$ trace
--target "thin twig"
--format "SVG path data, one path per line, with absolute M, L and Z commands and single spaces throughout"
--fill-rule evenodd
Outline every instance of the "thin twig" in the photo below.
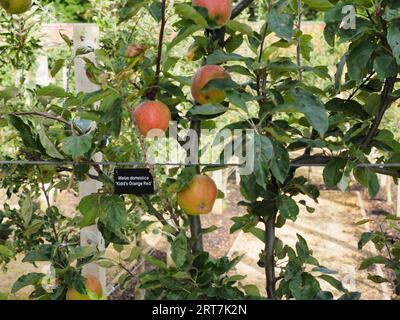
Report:
M 302 1 L 300 0 L 297 1 L 298 7 L 297 6 L 298 12 L 298 16 L 297 27 L 300 34 L 297 40 L 296 57 L 298 69 L 299 82 L 303 80 L 302 68 L 301 57 L 301 36 L 302 18 Z
M 378 113 L 375 118 L 366 136 L 366 137 L 361 145 L 361 149 L 364 150 L 369 147 L 379 128 L 381 122 L 386 112 L 392 103 L 390 96 L 394 89 L 395 82 L 395 78 L 391 77 L 386 80 L 382 94 L 381 101 Z
M 242 0 L 233 8 L 231 16 L 231 19 L 234 19 L 242 13 L 246 8 L 250 6 L 254 0 Z
M 165 18 L 166 8 L 166 0 L 162 0 L 161 5 L 161 22 L 159 38 L 158 49 L 157 57 L 156 62 L 156 70 L 155 77 L 153 85 L 149 88 L 146 94 L 146 97 L 151 100 L 154 100 L 156 96 L 159 89 L 158 85 L 159 85 L 160 76 L 161 70 L 161 64 L 163 49 L 164 38 L 166 22 L 166 16 Z

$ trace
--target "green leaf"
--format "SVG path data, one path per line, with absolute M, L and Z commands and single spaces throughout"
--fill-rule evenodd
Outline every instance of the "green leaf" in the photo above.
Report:
M 62 140 L 63 147 L 63 151 L 67 154 L 73 157 L 73 158 L 82 156 L 86 154 L 91 148 L 92 144 L 92 136 L 90 135 L 84 135 L 82 136 L 71 136 L 66 138 Z
M 396 60 L 398 65 L 400 65 L 400 20 L 396 20 L 389 24 L 388 33 L 387 38 L 390 46 L 393 52 L 393 54 Z
M 207 64 L 212 65 L 218 65 L 228 61 L 242 61 L 246 60 L 246 58 L 238 54 L 232 53 L 229 54 L 225 53 L 221 50 L 215 50 L 212 54 L 207 57 Z
M 367 258 L 363 260 L 361 264 L 359 269 L 362 270 L 366 269 L 372 265 L 375 264 L 384 264 L 388 262 L 388 259 L 382 256 L 374 256 L 376 257 Z
M 72 95 L 71 94 L 66 92 L 63 88 L 55 85 L 51 85 L 37 89 L 37 95 L 40 96 L 56 97 L 61 98 L 69 97 Z
M 10 257 L 10 258 L 14 256 L 14 255 L 13 251 L 4 245 L 1 245 L 0 243 L 0 255 L 8 257 Z
M 181 29 L 177 35 L 170 43 L 167 47 L 168 51 L 185 39 L 194 33 L 203 29 L 203 27 L 199 25 L 192 25 L 188 27 Z
M 319 11 L 326 11 L 334 7 L 334 5 L 328 0 L 303 0 L 305 4 L 307 4 L 311 10 L 312 9 Z
M 67 45 L 68 47 L 72 47 L 73 45 L 73 41 L 68 37 L 69 36 L 65 34 L 60 31 L 59 30 L 59 34 L 64 41 Z
M 120 196 L 116 195 L 102 195 L 100 198 L 100 213 L 99 220 L 111 231 L 118 235 L 121 233 L 121 229 L 127 225 L 127 214 L 124 200 Z
M 296 247 L 296 251 L 298 256 L 302 262 L 306 263 L 309 257 L 310 257 L 311 253 L 309 249 L 306 241 L 301 235 L 297 234 L 298 242 L 297 240 Z
M 338 300 L 359 300 L 361 296 L 361 293 L 357 292 L 347 292 L 341 296 Z
M 340 181 L 342 178 L 347 162 L 347 160 L 342 158 L 333 158 L 324 169 L 323 174 L 324 181 L 327 186 L 332 188 L 336 186 Z
M 368 275 L 368 279 L 374 282 L 374 283 L 378 283 L 378 284 L 382 283 L 386 283 L 390 282 L 389 280 L 378 275 L 374 275 L 370 274 Z
M 192 5 L 184 4 L 177 4 L 175 7 L 175 12 L 180 16 L 188 19 L 192 21 L 196 24 L 204 28 L 208 28 L 208 24 L 206 20 Z
M 201 90 L 204 93 L 208 92 L 208 91 L 217 89 L 222 91 L 233 90 L 237 89 L 240 86 L 232 80 L 230 79 L 215 79 L 208 82 L 207 83 Z
M 50 72 L 51 76 L 52 77 L 54 78 L 64 65 L 64 64 L 66 60 L 64 59 L 57 59 L 54 63 L 52 68 Z
M 360 250 L 371 240 L 372 240 L 375 235 L 373 232 L 364 232 L 361 236 L 359 241 L 358 244 L 358 249 Z
M 299 215 L 299 208 L 295 200 L 294 200 L 288 196 L 284 195 L 280 195 L 277 199 L 277 205 L 280 212 L 283 217 L 290 220 L 295 221 L 297 218 L 298 213 Z
M 341 92 L 343 74 L 346 63 L 348 56 L 348 52 L 341 57 L 341 58 L 338 64 L 337 65 L 337 71 L 335 74 L 335 88 L 336 92 Z
M 296 88 L 290 91 L 295 100 L 295 110 L 298 112 L 303 113 L 308 121 L 320 135 L 322 138 L 327 131 L 329 127 L 329 121 L 327 112 L 323 103 L 312 93 L 301 88 Z
M 383 17 L 386 21 L 390 22 L 392 21 L 400 18 L 400 7 L 394 3 L 393 2 L 394 7 L 392 9 L 390 6 L 386 6 L 386 8 Z
M 392 56 L 388 54 L 382 54 L 378 56 L 377 56 L 374 61 L 374 68 L 377 73 L 378 79 L 383 80 L 390 77 L 396 76 L 400 69 L 396 62 L 395 58 Z
M 229 20 L 226 26 L 230 29 L 237 32 L 248 35 L 252 35 L 253 33 L 253 31 L 251 27 L 246 24 L 243 23 L 236 20 Z
M 371 219 L 363 219 L 361 220 L 356 222 L 356 225 L 361 226 L 359 225 L 363 225 L 372 221 Z
M 273 142 L 274 152 L 274 156 L 271 161 L 271 171 L 274 176 L 280 183 L 284 183 L 286 179 L 289 172 L 290 167 L 290 163 L 289 154 L 285 147 L 281 145 L 281 144 L 277 142 Z
M 29 192 L 23 200 L 20 211 L 20 215 L 22 219 L 24 222 L 24 226 L 27 227 L 31 221 L 33 213 L 33 206 L 31 197 Z
M 343 286 L 341 282 L 335 278 L 331 276 L 325 274 L 318 277 L 329 283 L 330 285 L 338 290 L 343 292 L 347 290 L 343 287 Z
M 279 13 L 276 9 L 272 9 L 270 13 L 268 15 L 268 20 L 269 28 L 279 37 L 289 42 L 290 42 L 293 36 L 294 17 L 290 15 L 282 13 Z
M 68 261 L 71 263 L 75 261 L 75 260 L 87 258 L 95 255 L 99 253 L 98 249 L 94 246 L 77 246 L 79 247 L 74 247 L 70 252 L 68 257 Z
M 17 129 L 19 133 L 24 145 L 29 148 L 35 149 L 39 148 L 36 141 L 33 136 L 32 132 L 31 127 L 24 123 L 21 118 L 18 117 L 13 115 L 8 115 L 8 119 L 11 125 Z
M 40 273 L 30 273 L 20 277 L 13 285 L 11 291 L 11 293 L 15 293 L 27 286 L 33 285 L 37 285 L 45 275 L 46 274 Z
M 49 261 L 51 260 L 53 250 L 53 246 L 49 244 L 43 244 L 26 254 L 26 255 L 22 261 L 25 262 Z
M 108 260 L 102 260 L 98 262 L 95 263 L 99 266 L 103 268 L 107 268 L 105 269 L 111 268 L 117 265 L 113 262 Z
M 95 224 L 96 220 L 99 216 L 100 214 L 99 210 L 100 202 L 100 195 L 94 194 L 92 194 L 82 198 L 78 206 L 78 209 L 83 216 L 83 219 L 81 223 L 81 227 L 84 227 L 89 226 Z
M 188 248 L 188 243 L 186 235 L 182 232 L 180 232 L 176 238 L 174 240 L 171 246 L 171 257 L 175 264 L 178 268 L 182 267 L 185 264 L 187 260 Z
M 168 269 L 168 267 L 166 263 L 158 259 L 148 255 L 144 255 L 143 258 L 151 264 L 162 269 Z
M 181 173 L 178 175 L 177 180 L 177 189 L 174 191 L 179 192 L 187 188 L 188 185 L 197 173 L 196 168 L 194 167 L 187 167 L 183 169 L 182 169 Z
M 261 241 L 264 243 L 266 242 L 265 231 L 261 229 L 256 227 L 253 227 L 248 230 L 248 231 Z
M 261 297 L 260 291 L 257 286 L 253 285 L 244 285 L 243 288 L 248 296 L 253 297 Z
M 14 98 L 17 97 L 18 93 L 18 88 L 17 88 L 14 86 L 10 86 L 5 88 L 1 90 L 0 91 L 0 100 L 4 100 L 6 102 L 9 100 Z
M 122 123 L 123 106 L 121 97 L 115 97 L 113 96 L 109 98 L 111 99 L 107 99 L 102 102 L 106 103 L 107 100 L 108 106 L 104 115 L 102 119 L 106 123 L 108 132 L 110 132 L 114 137 L 118 137 L 120 135 Z
M 195 107 L 190 110 L 190 113 L 193 115 L 205 115 L 207 116 L 212 115 L 216 115 L 221 114 L 226 112 L 228 108 L 220 104 L 203 104 L 205 105 L 197 106 Z
M 367 67 L 371 59 L 373 53 L 376 47 L 375 43 L 371 41 L 366 41 L 358 43 L 356 42 L 351 44 L 349 50 L 349 55 L 347 60 L 348 74 L 350 78 L 358 83 L 361 83 L 364 77 L 369 70 Z
M 226 96 L 231 103 L 237 107 L 238 107 L 243 110 L 243 111 L 248 112 L 247 103 L 246 99 L 245 99 L 241 93 L 242 92 L 234 91 L 228 91 L 224 93 L 226 94 Z
M 368 186 L 369 193 L 371 198 L 375 198 L 377 195 L 380 189 L 380 187 L 378 177 L 376 173 L 374 172 L 369 171 L 369 175 Z
M 313 276 L 308 273 L 304 272 L 299 276 L 295 277 L 295 279 L 289 282 L 289 287 L 293 295 L 296 300 L 311 300 L 315 298 L 321 289 L 319 284 L 317 280 Z
M 161 22 L 162 16 L 162 7 L 161 2 L 157 1 L 153 2 L 152 2 L 148 8 L 149 11 L 151 15 L 155 20 L 157 22 Z
M 55 146 L 51 141 L 46 134 L 44 129 L 42 128 L 43 129 L 39 131 L 39 139 L 42 145 L 46 152 L 50 157 L 63 160 L 64 158 L 64 156 L 59 152 Z
M 311 270 L 314 272 L 318 272 L 326 274 L 336 274 L 339 272 L 332 270 L 331 270 L 325 267 L 319 266 L 320 267 L 315 267 Z
M 316 299 L 317 300 L 334 300 L 334 297 L 332 293 L 328 291 L 321 291 L 317 294 Z
M 265 136 L 256 134 L 254 137 L 254 144 L 253 142 L 254 150 L 254 169 L 253 171 L 256 178 L 256 183 L 261 187 L 265 189 L 267 180 L 268 173 L 270 162 L 274 155 L 274 151 L 273 146 L 269 138 Z
M 300 38 L 300 45 L 301 55 L 308 61 L 310 61 L 311 57 L 311 53 L 313 49 L 312 40 L 313 39 L 311 35 L 302 35 Z
M 90 46 L 81 46 L 76 49 L 75 56 L 77 56 L 86 55 L 86 54 L 94 52 L 94 48 Z

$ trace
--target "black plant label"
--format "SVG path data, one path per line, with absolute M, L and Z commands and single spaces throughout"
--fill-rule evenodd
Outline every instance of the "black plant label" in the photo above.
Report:
M 124 194 L 143 195 L 148 195 L 154 193 L 154 181 L 153 177 L 148 169 L 118 169 L 118 168 L 114 170 L 114 193 L 120 195 Z

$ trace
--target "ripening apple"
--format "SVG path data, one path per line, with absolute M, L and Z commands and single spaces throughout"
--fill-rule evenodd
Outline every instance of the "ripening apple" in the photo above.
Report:
M 214 103 L 222 103 L 225 99 L 225 94 L 222 90 L 214 89 L 207 90 L 207 92 L 202 92 L 202 90 L 206 85 L 210 81 L 216 79 L 231 79 L 230 75 L 223 67 L 216 65 L 207 65 L 200 68 L 194 76 L 192 80 L 192 86 L 191 91 L 193 96 L 197 103 L 201 104 Z
M 68 289 L 66 296 L 66 300 L 91 300 L 89 293 L 93 293 L 99 298 L 103 297 L 103 292 L 102 287 L 100 283 L 97 278 L 89 274 L 86 278 L 86 290 L 87 294 L 82 294 L 73 288 Z
M 148 136 L 149 132 L 156 129 L 158 130 L 151 132 L 152 137 L 156 137 L 167 131 L 170 122 L 172 117 L 169 109 L 164 103 L 156 101 L 147 101 L 140 104 L 133 110 L 132 115 L 133 122 L 135 123 L 140 133 L 144 136 Z
M 226 23 L 230 20 L 232 12 L 232 0 L 192 0 L 192 5 L 205 8 L 208 10 L 208 15 L 211 20 L 215 21 L 217 25 L 222 26 L 226 25 Z
M 32 0 L 0 0 L 1 5 L 8 13 L 13 14 L 21 14 L 27 11 L 31 8 L 32 4 Z
M 178 203 L 185 213 L 189 215 L 200 215 L 207 214 L 211 212 L 215 202 L 217 198 L 218 190 L 216 185 L 214 181 L 209 177 L 205 175 L 195 175 L 186 188 L 178 193 L 177 198 Z

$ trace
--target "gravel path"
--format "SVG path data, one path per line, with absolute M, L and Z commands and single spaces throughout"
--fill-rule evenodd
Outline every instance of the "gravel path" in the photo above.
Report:
M 294 246 L 297 233 L 303 236 L 307 241 L 314 255 L 322 265 L 338 272 L 337 276 L 349 290 L 362 292 L 362 299 L 374 300 L 389 299 L 389 291 L 384 286 L 367 281 L 368 271 L 358 271 L 362 258 L 373 255 L 372 247 L 366 247 L 366 251 L 358 251 L 357 246 L 359 237 L 364 230 L 362 226 L 356 226 L 355 222 L 363 219 L 356 192 L 327 191 L 323 191 L 315 212 L 311 214 L 302 209 L 296 223 L 288 222 L 286 226 L 277 231 L 277 235 L 284 243 Z M 263 270 L 257 267 L 258 254 L 263 247 L 262 243 L 249 234 L 241 233 L 228 255 L 233 256 L 240 254 L 245 254 L 244 258 L 237 267 L 237 273 L 242 274 L 249 274 L 245 282 L 256 284 L 265 295 Z M 324 289 L 331 289 L 328 285 L 322 284 Z

